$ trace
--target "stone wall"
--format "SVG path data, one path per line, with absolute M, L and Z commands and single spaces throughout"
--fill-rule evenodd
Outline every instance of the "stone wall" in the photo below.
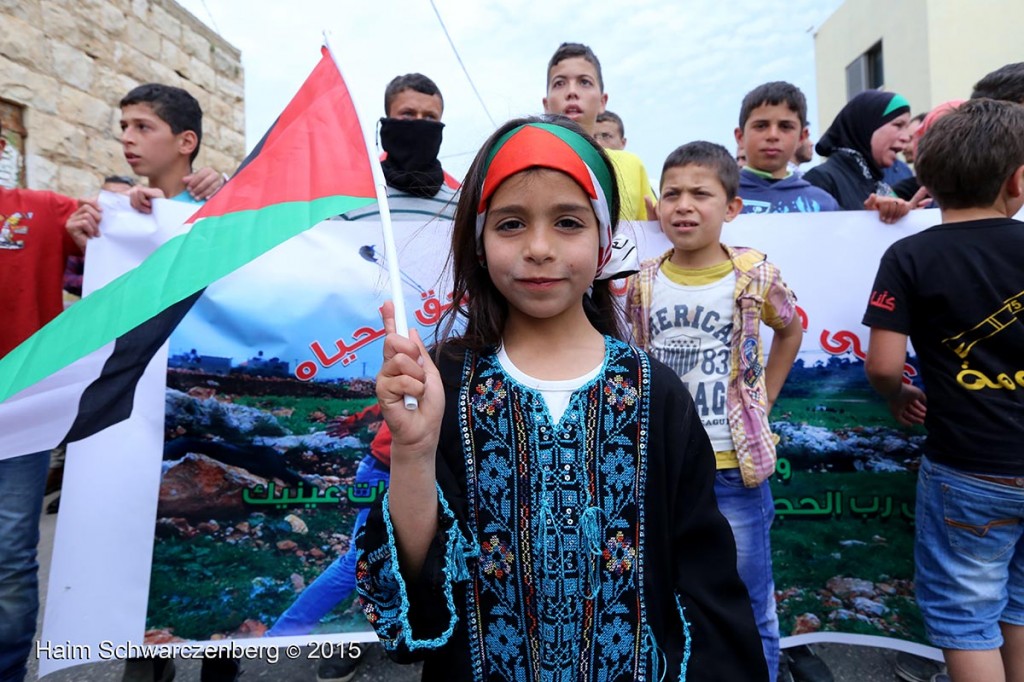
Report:
M 211 166 L 221 172 L 233 172 L 244 156 L 244 107 L 243 74 L 239 51 L 172 0 L 0 0 L 0 98 L 24 106 L 25 145 L 28 188 L 55 190 L 73 196 L 94 196 L 105 175 L 132 175 L 119 143 L 119 99 L 138 83 L 159 82 L 185 88 L 199 101 L 204 113 L 202 147 L 194 167 Z

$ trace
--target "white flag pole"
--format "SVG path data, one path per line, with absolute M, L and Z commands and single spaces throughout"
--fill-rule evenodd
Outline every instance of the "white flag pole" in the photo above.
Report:
M 360 119 L 360 126 L 369 159 L 375 187 L 380 215 L 395 317 L 396 331 L 401 337 L 410 338 L 402 288 L 402 281 L 387 195 L 386 182 L 375 145 L 375 127 L 365 127 Z M 325 30 L 323 34 L 325 45 L 339 73 L 343 74 L 330 40 L 330 32 Z M 404 400 L 405 407 L 410 410 L 415 410 L 419 407 L 416 397 L 405 395 Z

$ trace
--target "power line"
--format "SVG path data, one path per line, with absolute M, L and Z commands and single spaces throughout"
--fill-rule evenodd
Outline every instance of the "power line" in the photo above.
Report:
M 213 28 L 219 35 L 221 33 L 211 12 L 209 8 L 206 3 L 206 0 L 200 0 L 200 1 L 210 20 Z
M 486 105 L 466 67 L 462 60 L 456 47 L 437 8 L 434 0 L 429 0 L 430 4 L 451 47 L 455 56 L 467 79 L 471 87 L 492 125 L 497 128 L 497 124 L 491 115 Z

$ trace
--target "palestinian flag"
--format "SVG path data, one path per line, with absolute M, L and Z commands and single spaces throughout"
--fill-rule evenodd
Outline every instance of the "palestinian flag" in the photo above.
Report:
M 187 221 L 191 230 L 166 242 L 140 265 L 75 304 L 0 360 L 0 459 L 50 449 L 64 442 L 81 440 L 127 418 L 131 412 L 135 386 L 149 362 L 202 293 L 205 287 L 323 220 L 377 201 L 370 160 L 351 96 L 330 54 L 323 48 L 321 60 L 290 103 L 226 185 Z

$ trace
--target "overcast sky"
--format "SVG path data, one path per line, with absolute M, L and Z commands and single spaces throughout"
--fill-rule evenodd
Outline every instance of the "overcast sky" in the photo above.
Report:
M 768 80 L 787 80 L 801 87 L 808 98 L 812 137 L 817 138 L 813 32 L 843 0 L 644 0 L 573 3 L 550 0 L 501 0 L 497 1 L 435 0 L 436 6 L 491 116 L 497 124 L 516 116 L 542 112 L 547 60 L 563 40 L 589 44 L 601 60 L 609 108 L 624 118 L 629 150 L 641 156 L 656 183 L 664 156 L 678 145 L 696 139 L 715 140 L 734 150 L 733 133 L 742 96 L 753 87 Z M 325 0 L 178 0 L 180 4 L 241 50 L 245 76 L 247 149 L 253 147 L 317 62 L 324 28 L 332 33 L 332 42 L 364 126 L 374 125 L 383 114 L 383 89 L 393 76 L 418 70 L 436 81 L 445 98 L 442 156 L 445 167 L 460 179 L 480 145 L 495 127 L 471 88 L 428 0 L 329 1 Z

